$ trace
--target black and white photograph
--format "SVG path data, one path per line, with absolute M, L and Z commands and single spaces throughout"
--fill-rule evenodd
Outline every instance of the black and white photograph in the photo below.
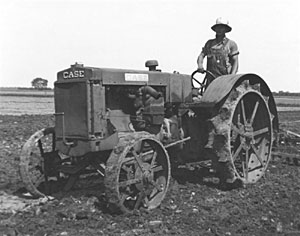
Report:
M 300 236 L 300 2 L 295 0 L 117 0 L 2 0 L 0 6 L 0 236 L 154 236 L 158 235 L 209 236 L 271 236 L 275 235 Z

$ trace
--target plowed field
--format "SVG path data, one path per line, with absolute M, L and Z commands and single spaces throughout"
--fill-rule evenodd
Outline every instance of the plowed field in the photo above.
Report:
M 266 175 L 255 184 L 242 188 L 224 191 L 211 181 L 207 181 L 207 170 L 200 168 L 191 169 L 185 168 L 174 171 L 169 190 L 166 197 L 159 208 L 151 211 L 137 211 L 132 215 L 114 215 L 107 211 L 103 193 L 103 186 L 100 184 L 88 186 L 79 186 L 67 193 L 54 195 L 54 199 L 41 199 L 37 200 L 27 199 L 21 195 L 23 188 L 18 171 L 19 155 L 21 147 L 34 132 L 45 127 L 53 126 L 53 116 L 31 116 L 27 115 L 17 116 L 1 115 L 0 121 L 0 235 L 129 235 L 247 235 L 300 235 L 300 166 L 288 163 L 282 158 L 276 157 L 271 160 Z M 300 134 L 300 111 L 292 112 L 279 112 L 279 119 L 282 127 Z

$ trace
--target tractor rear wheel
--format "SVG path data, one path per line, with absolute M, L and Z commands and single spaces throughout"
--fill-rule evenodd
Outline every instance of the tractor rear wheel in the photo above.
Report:
M 104 178 L 106 196 L 112 209 L 126 213 L 129 213 L 142 207 L 149 210 L 158 207 L 161 203 L 165 196 L 167 191 L 170 179 L 170 165 L 168 153 L 160 142 L 154 136 L 144 132 L 139 132 L 123 136 L 116 147 L 112 152 L 106 164 L 105 175 L 105 180 Z
M 263 96 L 258 89 L 254 86 L 249 85 L 248 81 L 244 81 L 244 82 L 234 89 L 233 89 L 220 109 L 218 115 L 212 119 L 215 129 L 214 144 L 214 148 L 219 158 L 219 161 L 228 161 L 234 173 L 235 177 L 241 180 L 245 184 L 257 182 L 264 174 L 267 168 L 271 155 L 273 137 L 272 120 L 272 115 L 269 110 L 268 105 L 268 98 Z

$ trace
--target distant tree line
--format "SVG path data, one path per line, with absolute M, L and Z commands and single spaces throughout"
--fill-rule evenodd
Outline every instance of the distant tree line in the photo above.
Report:
M 48 80 L 44 79 L 37 77 L 39 78 L 35 78 L 34 81 L 33 79 L 31 83 L 33 88 L 41 90 L 46 89 L 47 89 L 48 84 Z
M 300 92 L 293 93 L 286 91 L 287 92 L 283 91 L 278 91 L 280 92 L 272 92 L 273 96 L 300 96 Z
M 33 87 L 16 87 L 13 89 L 24 90 L 37 90 L 37 88 Z M 52 88 L 48 87 L 46 88 L 38 89 L 41 90 L 54 90 Z

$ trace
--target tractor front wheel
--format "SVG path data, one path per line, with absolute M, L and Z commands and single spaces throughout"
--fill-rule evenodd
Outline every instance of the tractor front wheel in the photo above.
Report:
M 46 128 L 38 131 L 29 138 L 22 148 L 20 158 L 20 172 L 21 178 L 27 190 L 35 197 L 42 197 L 51 192 L 50 185 L 56 187 L 60 179 L 59 173 L 55 169 L 55 163 L 61 161 L 55 146 L 55 135 L 54 128 L 53 127 L 49 128 Z
M 144 132 L 139 132 L 137 133 L 127 135 L 120 139 L 119 143 L 112 152 L 107 162 L 105 172 L 105 180 L 106 196 L 110 205 L 115 207 L 122 212 L 129 213 L 142 207 L 149 210 L 158 207 L 161 203 L 165 196 L 168 188 L 170 177 L 170 165 L 168 153 L 160 142 L 154 136 Z

